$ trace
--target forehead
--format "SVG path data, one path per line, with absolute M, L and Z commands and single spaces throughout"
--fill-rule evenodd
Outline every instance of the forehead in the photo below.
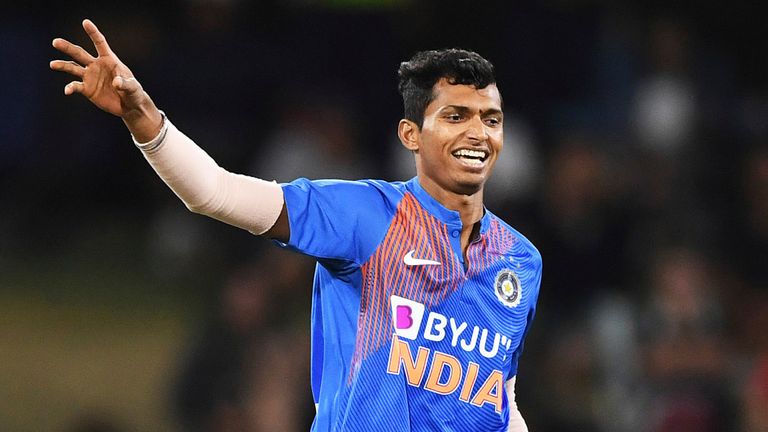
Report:
M 434 98 L 427 107 L 426 113 L 434 112 L 445 106 L 451 105 L 464 106 L 481 111 L 494 110 L 502 110 L 501 97 L 496 84 L 491 84 L 484 88 L 478 89 L 471 85 L 455 84 L 450 84 L 445 78 L 441 78 L 433 87 Z

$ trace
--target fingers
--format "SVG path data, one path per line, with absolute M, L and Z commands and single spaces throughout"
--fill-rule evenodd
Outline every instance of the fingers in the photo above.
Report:
M 74 81 L 72 82 L 71 82 L 65 86 L 64 91 L 65 95 L 71 95 L 75 93 L 83 93 L 85 88 L 83 83 L 78 81 Z
M 50 68 L 54 70 L 65 72 L 73 75 L 79 78 L 83 77 L 85 73 L 85 68 L 78 64 L 73 61 L 54 60 L 50 62 Z
M 88 53 L 85 49 L 64 39 L 58 38 L 55 38 L 52 43 L 53 47 L 73 58 L 78 63 L 85 66 L 93 62 L 96 59 Z
M 111 50 L 105 38 L 101 32 L 97 28 L 93 22 L 88 19 L 85 19 L 82 24 L 84 29 L 94 44 L 95 47 L 99 56 L 111 54 Z

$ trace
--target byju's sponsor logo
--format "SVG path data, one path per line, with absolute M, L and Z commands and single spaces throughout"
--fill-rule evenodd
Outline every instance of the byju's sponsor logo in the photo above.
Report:
M 503 401 L 503 373 L 495 368 L 488 373 L 481 371 L 480 364 L 470 361 L 465 365 L 456 357 L 450 354 L 422 346 L 413 351 L 407 339 L 414 340 L 421 334 L 424 339 L 433 342 L 444 342 L 454 348 L 458 346 L 466 352 L 478 351 L 483 357 L 491 359 L 501 352 L 504 358 L 511 345 L 511 338 L 476 326 L 471 327 L 465 322 L 458 322 L 453 318 L 434 312 L 429 312 L 425 320 L 425 305 L 409 299 L 397 296 L 391 296 L 390 301 L 394 331 L 387 366 L 387 373 L 394 375 L 404 375 L 409 385 L 444 395 L 456 394 L 460 401 L 479 407 L 490 404 L 496 412 L 501 412 Z M 500 348 L 506 346 L 506 351 Z
M 429 312 L 422 335 L 424 339 L 436 342 L 440 342 L 447 339 L 453 348 L 459 346 L 465 351 L 470 352 L 476 350 L 483 356 L 487 358 L 492 358 L 499 354 L 501 347 L 509 349 L 512 341 L 509 337 L 478 326 L 470 327 L 468 323 L 459 321 L 436 312 Z M 400 338 L 414 340 L 419 336 L 426 309 L 423 304 L 409 299 L 393 295 L 390 299 L 394 331 Z M 502 349 L 502 353 L 506 352 Z

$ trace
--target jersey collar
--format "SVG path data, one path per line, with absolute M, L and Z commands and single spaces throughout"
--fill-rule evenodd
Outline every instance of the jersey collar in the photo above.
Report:
M 427 192 L 423 188 L 420 184 L 417 177 L 414 177 L 406 183 L 407 190 L 411 192 L 425 209 L 430 213 L 448 225 L 452 226 L 461 227 L 461 221 L 459 212 L 451 210 L 445 207 Z M 483 216 L 480 221 L 480 234 L 485 234 L 490 226 L 492 215 L 483 205 Z

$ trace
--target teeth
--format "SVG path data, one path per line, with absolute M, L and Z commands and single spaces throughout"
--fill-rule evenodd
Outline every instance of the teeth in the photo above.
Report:
M 484 152 L 476 150 L 464 149 L 454 151 L 453 155 L 459 157 L 464 157 L 473 159 L 483 159 L 487 156 Z

